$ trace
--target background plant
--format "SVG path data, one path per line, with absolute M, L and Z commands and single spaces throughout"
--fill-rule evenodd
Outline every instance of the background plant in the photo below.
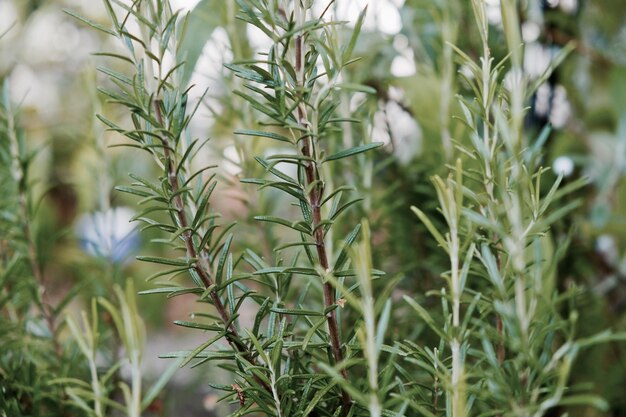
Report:
M 85 249 L 97 257 L 89 265 L 89 275 L 61 294 L 55 293 L 49 279 L 52 270 L 50 259 L 55 246 L 67 241 L 67 236 L 56 231 L 42 212 L 52 193 L 43 187 L 33 167 L 42 160 L 41 152 L 31 151 L 20 122 L 21 109 L 11 101 L 9 84 L 5 82 L 2 88 L 2 104 L 0 108 L 0 156 L 4 162 L 1 174 L 3 191 L 2 212 L 2 255 L 0 269 L 2 284 L 2 314 L 0 318 L 3 348 L 0 365 L 0 411 L 3 416 L 41 416 L 104 415 L 106 408 L 119 409 L 126 415 L 136 416 L 153 404 L 175 367 L 165 372 L 143 396 L 140 384 L 146 377 L 140 368 L 143 349 L 143 324 L 137 312 L 135 293 L 130 283 L 124 295 L 117 284 L 121 280 L 120 265 L 127 253 L 121 257 L 113 251 L 113 246 L 122 244 L 126 249 L 131 248 L 111 232 L 110 217 L 116 213 L 104 210 L 84 219 L 81 229 L 90 229 Z M 83 315 L 86 336 L 72 319 L 64 320 L 70 305 L 113 290 L 118 294 L 117 300 L 100 300 L 107 314 L 98 314 L 93 301 L 90 321 Z M 124 381 L 121 368 L 126 365 L 125 358 L 130 365 L 132 380 L 129 387 Z M 119 397 L 123 397 L 126 407 L 121 406 Z M 115 325 L 98 330 L 113 321 Z M 102 279 L 89 283 L 95 276 Z M 100 162 L 106 166 L 105 158 Z
M 559 190 L 560 176 L 542 196 L 542 171 L 537 151 L 547 130 L 532 144 L 523 131 L 524 111 L 523 104 L 536 86 L 549 77 L 550 67 L 537 80 L 523 74 L 517 11 L 512 3 L 503 2 L 502 11 L 505 35 L 510 51 L 510 70 L 501 78 L 506 62 L 494 62 L 487 42 L 489 31 L 485 3 L 473 1 L 474 13 L 483 44 L 483 53 L 478 63 L 458 49 L 461 62 L 468 67 L 467 82 L 478 98 L 472 102 L 460 100 L 465 122 L 470 131 L 472 145 L 458 148 L 479 164 L 471 173 L 457 161 L 455 176 L 445 181 L 438 177 L 434 178 L 442 213 L 450 230 L 444 237 L 420 210 L 414 209 L 450 256 L 451 269 L 447 278 L 449 295 L 443 294 L 452 311 L 447 333 L 439 334 L 449 343 L 451 373 L 442 375 L 453 414 L 464 415 L 476 409 L 512 415 L 541 415 L 557 405 L 593 401 L 600 407 L 601 401 L 588 396 L 570 396 L 576 392 L 565 385 L 573 361 L 581 348 L 609 338 L 608 333 L 584 340 L 575 340 L 576 311 L 569 311 L 570 317 L 562 317 L 558 304 L 574 298 L 566 293 L 557 298 L 550 275 L 560 254 L 547 243 L 552 238 L 548 233 L 550 225 L 576 206 L 576 200 L 551 211 L 549 207 L 584 183 L 578 180 Z M 490 369 L 483 377 L 480 371 L 469 372 L 467 363 L 473 363 L 472 343 L 482 347 L 475 351 L 478 362 L 486 363 Z M 424 309 L 413 303 L 416 310 L 428 321 L 433 321 Z M 471 266 L 476 246 L 481 266 Z M 473 329 L 475 307 L 482 318 Z M 426 349 L 426 355 L 438 359 L 433 351 Z M 481 276 L 490 284 L 486 287 L 478 280 Z M 493 324 L 492 330 L 484 322 L 488 317 Z M 468 305 L 462 312 L 462 304 Z
M 0 118 L 2 139 L 1 157 L 3 162 L 2 179 L 4 197 L 2 204 L 2 267 L 1 271 L 2 287 L 2 332 L 3 336 L 2 371 L 2 409 L 5 414 L 65 414 L 61 390 L 49 387 L 50 381 L 59 375 L 64 375 L 70 370 L 59 340 L 58 316 L 63 304 L 52 305 L 46 293 L 43 273 L 44 263 L 39 244 L 40 236 L 34 222 L 38 197 L 33 192 L 34 187 L 29 168 L 35 155 L 27 149 L 23 134 L 17 127 L 17 112 L 9 98 L 8 87 L 5 82 Z

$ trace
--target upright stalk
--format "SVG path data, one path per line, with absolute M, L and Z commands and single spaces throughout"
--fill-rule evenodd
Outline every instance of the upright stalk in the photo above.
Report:
M 451 383 L 452 397 L 452 417 L 464 417 L 466 413 L 466 399 L 464 363 L 461 350 L 461 345 L 463 338 L 461 325 L 460 310 L 462 289 L 462 275 L 460 265 L 461 247 L 459 233 L 459 222 L 461 217 L 462 199 L 455 191 L 455 187 L 461 187 L 461 165 L 457 162 L 457 183 L 453 184 L 449 179 L 446 186 L 440 180 L 440 194 L 446 194 L 445 200 L 447 203 L 444 207 L 444 212 L 449 228 L 448 245 L 451 268 L 450 273 L 450 285 L 452 304 L 452 337 L 449 343 L 452 357 Z
M 368 408 L 371 417 L 381 417 L 382 413 L 381 399 L 379 397 L 379 368 L 380 350 L 376 340 L 378 329 L 382 322 L 377 322 L 374 293 L 372 287 L 371 264 L 370 230 L 367 221 L 362 221 L 363 237 L 363 243 L 357 246 L 353 254 L 353 259 L 359 280 L 359 290 L 361 294 L 361 309 L 363 313 L 363 326 L 361 329 L 365 334 L 364 338 L 357 330 L 357 333 L 364 347 L 365 356 L 367 361 L 367 376 L 369 388 Z M 384 309 L 387 313 L 391 307 L 390 301 L 388 299 Z M 383 326 L 387 325 L 386 319 L 383 319 Z
M 301 151 L 306 158 L 305 164 L 306 188 L 310 188 L 308 198 L 312 213 L 314 235 L 316 251 L 318 256 L 319 264 L 323 271 L 329 272 L 330 268 L 324 236 L 324 228 L 320 226 L 322 220 L 321 211 L 321 201 L 324 191 L 324 182 L 321 177 L 316 161 L 316 140 L 311 134 L 303 136 Z M 331 310 L 326 314 L 331 344 L 332 353 L 336 364 L 342 363 L 343 359 L 339 329 L 335 310 L 329 308 L 336 304 L 335 290 L 330 282 L 324 282 L 323 287 L 324 303 L 327 310 Z M 303 60 L 303 35 L 297 35 L 295 39 L 295 68 L 297 76 L 296 89 L 305 87 Z M 297 106 L 297 121 L 304 130 L 309 130 L 311 127 L 304 102 L 301 100 Z M 295 1 L 295 14 L 300 26 L 305 23 L 306 11 L 301 5 L 299 1 Z M 342 389 L 343 414 L 347 413 L 352 401 L 349 394 Z M 348 369 L 342 366 L 341 373 L 344 378 L 348 379 Z
M 321 307 L 310 310 L 302 309 L 303 300 L 296 303 L 294 311 L 274 312 L 287 315 L 303 315 L 317 321 L 302 340 L 302 347 L 306 349 L 312 337 L 319 337 L 325 342 L 319 346 L 330 359 L 322 364 L 341 391 L 327 391 L 329 401 L 319 407 L 340 407 L 342 416 L 356 411 L 349 390 L 350 381 L 342 344 L 334 276 L 352 276 L 347 267 L 347 252 L 359 232 L 359 226 L 346 238 L 345 244 L 336 260 L 332 259 L 332 229 L 339 216 L 361 199 L 349 198 L 345 202 L 346 187 L 334 188 L 327 163 L 359 154 L 378 147 L 383 143 L 367 143 L 337 151 L 335 144 L 343 144 L 338 131 L 342 124 L 355 122 L 350 117 L 341 117 L 341 92 L 357 89 L 369 91 L 368 87 L 347 83 L 340 77 L 344 67 L 354 61 L 351 57 L 366 11 L 360 14 L 349 42 L 340 46 L 336 34 L 341 22 L 323 21 L 324 11 L 319 18 L 309 16 L 311 1 L 260 2 L 251 0 L 240 0 L 241 18 L 269 36 L 273 44 L 263 59 L 227 65 L 236 75 L 244 80 L 243 89 L 234 91 L 268 120 L 260 120 L 259 125 L 276 126 L 272 131 L 249 129 L 238 130 L 236 134 L 273 139 L 292 146 L 287 155 L 269 150 L 272 155 L 256 158 L 270 178 L 249 178 L 241 181 L 276 189 L 296 200 L 303 214 L 299 222 L 280 216 L 255 216 L 257 220 L 286 227 L 300 233 L 298 241 L 276 248 L 277 252 L 293 247 L 303 247 L 307 257 L 306 267 L 300 267 L 296 254 L 292 267 L 284 267 L 281 254 L 280 266 L 267 268 L 264 261 L 250 250 L 246 261 L 277 289 L 275 274 L 287 276 L 286 291 L 293 275 L 314 276 L 321 280 L 324 316 L 317 318 Z M 295 165 L 298 173 L 282 172 L 276 165 L 282 161 Z M 278 362 L 285 351 L 278 344 L 273 354 Z M 299 343 L 300 326 L 295 326 L 293 334 L 294 342 Z M 290 360 L 299 361 L 296 351 L 287 354 Z M 303 411 L 310 413 L 318 404 L 314 402 Z M 268 331 L 270 338 L 276 335 L 273 325 Z M 310 363 L 299 368 L 310 373 Z M 328 330 L 323 334 L 319 331 L 325 324 Z M 275 298 L 273 305 L 283 310 Z
M 455 177 L 451 176 L 445 180 L 435 175 L 433 179 L 442 213 L 449 230 L 445 237 L 438 232 L 422 211 L 414 207 L 411 208 L 425 224 L 440 244 L 445 247 L 449 256 L 450 268 L 448 283 L 449 297 L 445 303 L 452 303 L 452 314 L 446 318 L 448 334 L 442 335 L 450 350 L 451 356 L 451 364 L 446 373 L 448 387 L 446 387 L 447 405 L 451 417 L 465 417 L 467 413 L 466 407 L 468 398 L 463 347 L 467 342 L 467 329 L 463 326 L 461 318 L 461 301 L 472 260 L 475 252 L 473 244 L 469 244 L 469 248 L 462 242 L 463 232 L 461 226 L 462 212 L 464 208 L 463 195 L 463 168 L 460 158 L 455 165 Z M 433 378 L 435 385 L 433 403 L 437 407 L 437 375 Z M 462 253 L 465 249 L 464 261 L 461 261 Z M 408 302 L 414 306 L 418 304 L 411 300 Z M 442 291 L 442 296 L 446 297 L 446 293 Z

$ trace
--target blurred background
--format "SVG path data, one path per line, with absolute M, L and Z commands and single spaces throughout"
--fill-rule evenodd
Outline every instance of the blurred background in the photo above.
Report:
M 113 190 L 115 185 L 129 184 L 128 172 L 154 177 L 152 163 L 136 151 L 110 146 L 123 140 L 107 131 L 93 115 L 100 112 L 123 124 L 127 119 L 120 109 L 104 102 L 96 87 L 110 83 L 96 68 L 112 64 L 93 53 L 120 51 L 120 45 L 64 12 L 65 8 L 105 26 L 110 25 L 104 8 L 98 0 L 0 0 L 0 80 L 8 80 L 13 101 L 20 106 L 20 121 L 31 149 L 37 150 L 34 174 L 38 194 L 45 195 L 39 212 L 40 246 L 50 298 L 59 298 L 76 285 L 85 288 L 85 296 L 110 294 L 113 283 L 135 278 L 137 289 L 150 288 L 144 279 L 158 269 L 134 260 L 135 255 L 157 253 L 159 249 L 149 244 L 151 232 L 141 233 L 128 221 L 135 213 L 134 200 Z M 421 294 L 441 286 L 439 275 L 446 266 L 445 257 L 408 208 L 413 204 L 433 213 L 438 203 L 429 179 L 434 174 L 446 175 L 456 141 L 464 141 L 463 129 L 453 116 L 460 113 L 454 96 L 471 94 L 462 77 L 468 70 L 458 65 L 447 41 L 474 57 L 481 55 L 469 3 L 459 0 L 337 0 L 331 9 L 338 19 L 353 22 L 362 8 L 369 2 L 367 18 L 354 55 L 363 58 L 347 70 L 350 81 L 370 85 L 377 95 L 345 97 L 346 112 L 358 112 L 363 118 L 362 127 L 346 135 L 365 135 L 387 144 L 370 162 L 362 159 L 360 169 L 371 174 L 361 179 L 352 174 L 360 170 L 344 167 L 337 175 L 362 190 L 364 208 L 349 214 L 346 230 L 366 212 L 373 227 L 375 267 L 403 277 L 399 291 Z M 560 236 L 572 240 L 556 272 L 547 278 L 551 288 L 566 288 L 572 281 L 591 290 L 579 308 L 580 337 L 607 328 L 626 330 L 626 126 L 626 3 L 622 0 L 527 0 L 520 5 L 527 74 L 538 78 L 561 49 L 570 44 L 574 50 L 534 95 L 526 122 L 528 135 L 533 138 L 548 123 L 554 127 L 544 146 L 544 165 L 569 181 L 586 175 L 591 183 L 576 194 L 584 203 L 551 231 L 558 242 Z M 191 64 L 188 76 L 195 99 L 209 89 L 192 127 L 194 136 L 210 139 L 201 158 L 219 165 L 220 183 L 214 209 L 239 222 L 237 248 L 251 247 L 271 259 L 273 243 L 284 238 L 277 231 L 264 229 L 252 220 L 253 215 L 288 211 L 280 198 L 239 183 L 240 179 L 257 175 L 259 167 L 250 156 L 274 152 L 273 145 L 234 137 L 233 130 L 251 125 L 256 115 L 232 90 L 240 84 L 222 64 L 253 57 L 268 47 L 268 39 L 236 20 L 236 2 L 219 0 L 171 0 L 172 7 L 190 12 L 190 25 L 184 46 Z M 145 368 L 156 375 L 168 364 L 157 355 L 173 350 L 194 348 L 204 335 L 169 324 L 191 314 L 183 296 L 167 302 L 140 296 L 141 311 L 149 329 Z M 588 382 L 612 404 L 606 415 L 626 415 L 626 345 L 611 343 L 587 352 L 576 364 L 573 382 Z M 224 415 L 206 381 L 226 382 L 214 368 L 205 367 L 177 373 L 165 404 L 183 415 Z M 487 0 L 493 54 L 504 59 L 505 48 L 498 0 Z M 581 415 L 602 415 L 597 410 L 587 409 Z M 327 3 L 321 0 L 315 4 L 321 11 Z

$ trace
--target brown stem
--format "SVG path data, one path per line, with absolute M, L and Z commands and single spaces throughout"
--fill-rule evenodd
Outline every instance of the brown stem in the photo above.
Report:
M 161 137 L 164 151 L 165 167 L 169 185 L 174 196 L 173 201 L 179 227 L 185 231 L 180 235 L 185 244 L 187 259 L 196 259 L 192 267 L 200 278 L 205 288 L 211 287 L 214 283 L 209 271 L 210 267 L 207 260 L 208 258 L 206 253 L 202 248 L 200 254 L 194 245 L 192 233 L 190 229 L 182 193 L 179 193 L 180 185 L 172 155 L 173 149 L 169 140 L 165 137 Z M 241 340 L 237 329 L 230 315 L 215 289 L 209 293 L 213 303 L 222 321 L 227 328 L 225 338 L 234 350 L 242 354 L 245 360 L 255 366 L 257 362 L 247 347 Z M 164 125 L 163 119 L 160 107 L 161 102 L 157 100 L 154 104 L 159 124 Z M 257 378 L 255 378 L 264 388 L 271 393 L 271 387 L 265 382 Z
M 496 328 L 499 339 L 498 341 L 496 354 L 497 356 L 498 363 L 501 364 L 504 362 L 506 354 L 504 342 L 504 330 L 502 317 L 496 313 Z M 498 271 L 502 270 L 501 269 L 501 256 L 497 246 L 496 248 L 496 262 Z M 493 240 L 495 242 L 497 238 L 494 236 Z
M 503 338 L 504 337 L 503 332 L 504 332 L 502 319 L 500 315 L 496 315 L 496 327 L 497 333 L 500 339 L 497 345 L 497 352 L 496 352 L 498 363 L 501 364 L 504 362 L 505 356 L 505 348 Z
M 314 236 L 319 263 L 323 270 L 328 272 L 330 268 L 324 238 L 324 228 L 320 227 L 321 221 L 321 201 L 324 190 L 324 184 L 319 179 L 319 173 L 314 159 L 315 155 L 315 148 L 314 138 L 310 135 L 306 135 L 303 139 L 301 153 L 308 159 L 305 163 L 306 184 L 307 188 L 313 184 L 308 197 L 312 211 Z M 332 353 L 336 364 L 342 363 L 343 359 L 339 329 L 335 309 L 327 313 L 327 321 L 330 337 Z M 336 303 L 334 288 L 330 282 L 323 283 L 324 302 L 327 309 Z M 300 75 L 302 71 L 302 47 L 303 41 L 302 36 L 296 36 L 296 52 L 295 56 L 296 66 L 296 74 Z M 299 103 L 297 110 L 298 122 L 303 128 L 308 128 L 310 124 L 308 120 L 304 103 Z M 346 415 L 352 403 L 350 395 L 342 388 L 342 414 Z M 348 380 L 348 370 L 344 367 L 340 370 L 344 379 Z M 303 78 L 300 85 L 305 86 Z

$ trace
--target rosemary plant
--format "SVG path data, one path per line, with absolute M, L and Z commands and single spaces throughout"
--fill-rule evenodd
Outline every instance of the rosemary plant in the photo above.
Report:
M 133 175 L 135 184 L 117 189 L 142 197 L 147 207 L 136 218 L 171 235 L 168 245 L 183 252 L 184 256 L 169 258 L 143 257 L 139 259 L 170 267 L 150 279 L 188 272 L 195 286 L 163 287 L 143 293 L 197 294 L 199 302 L 212 305 L 216 315 L 198 311 L 194 316 L 209 318 L 208 322 L 176 322 L 182 326 L 214 331 L 215 336 L 192 351 L 165 356 L 185 356 L 184 364 L 198 358 L 201 362 L 218 359 L 227 361 L 223 366 L 237 374 L 237 382 L 221 388 L 236 394 L 242 407 L 237 414 L 247 413 L 256 407 L 268 414 L 288 415 L 292 409 L 305 414 L 333 415 L 337 411 L 346 416 L 352 407 L 348 381 L 348 359 L 337 314 L 338 300 L 329 276 L 344 278 L 354 276 L 355 272 L 347 268 L 348 248 L 356 238 L 360 227 L 355 227 L 338 254 L 333 254 L 329 247 L 333 222 L 359 199 L 341 200 L 348 190 L 344 187 L 332 188 L 332 181 L 324 177 L 324 165 L 375 148 L 381 143 L 368 143 L 334 152 L 322 145 L 337 134 L 338 126 L 355 121 L 336 116 L 338 89 L 369 91 L 364 87 L 342 83 L 341 70 L 352 62 L 350 58 L 364 14 L 360 18 L 355 31 L 343 49 L 336 45 L 338 24 L 312 15 L 311 5 L 296 3 L 285 5 L 239 2 L 243 19 L 257 26 L 273 40 L 274 44 L 263 61 L 231 65 L 231 69 L 248 83 L 243 85 L 254 94 L 237 91 L 256 110 L 268 117 L 273 130 L 239 130 L 238 134 L 279 140 L 293 146 L 294 152 L 256 159 L 274 179 L 243 180 L 281 190 L 295 199 L 303 218 L 295 221 L 273 216 L 259 216 L 257 220 L 286 226 L 298 232 L 299 240 L 282 246 L 277 252 L 296 247 L 307 257 L 307 264 L 300 264 L 298 255 L 292 255 L 291 267 L 281 266 L 282 256 L 273 267 L 249 249 L 238 259 L 230 253 L 233 235 L 228 233 L 232 225 L 220 226 L 216 214 L 209 212 L 209 199 L 216 185 L 214 176 L 205 177 L 206 167 L 192 172 L 192 159 L 204 141 L 190 139 L 187 132 L 194 109 L 187 109 L 187 87 L 181 83 L 185 62 L 167 63 L 167 59 L 180 56 L 178 48 L 185 33 L 185 18 L 172 11 L 167 1 L 138 2 L 130 6 L 105 1 L 114 29 L 97 27 L 120 39 L 127 47 L 127 55 L 104 54 L 131 64 L 134 72 L 131 76 L 103 68 L 119 89 L 102 89 L 111 100 L 128 107 L 134 127 L 128 130 L 101 116 L 104 124 L 132 139 L 134 146 L 148 151 L 163 174 L 157 183 Z M 243 330 L 237 318 L 248 299 L 258 306 L 253 328 Z M 310 287 L 320 289 L 323 296 L 321 308 L 307 309 L 305 299 Z M 334 369 L 341 375 L 340 382 L 330 376 L 307 378 L 329 357 L 328 370 Z M 293 178 L 274 168 L 279 161 L 296 165 L 298 174 Z M 254 268 L 252 275 L 233 273 L 241 258 Z M 252 289 L 244 283 L 247 278 L 271 290 L 268 294 Z M 290 285 L 295 276 L 308 277 L 308 285 Z M 132 34 L 125 24 L 133 18 L 141 29 Z M 294 291 L 302 291 L 299 299 L 289 303 Z M 125 17 L 118 18 L 115 7 L 123 7 Z M 215 347 L 222 340 L 227 342 L 229 349 Z M 266 93 L 256 85 L 272 89 L 274 93 Z M 149 217 L 163 211 L 164 217 Z
M 460 63 L 469 69 L 469 75 L 462 75 L 475 96 L 468 98 L 458 97 L 471 142 L 456 146 L 473 169 L 464 169 L 460 158 L 447 181 L 434 176 L 441 211 L 450 231 L 441 234 L 419 208 L 412 208 L 450 257 L 450 272 L 446 274 L 447 288 L 441 294 L 446 319 L 443 325 L 435 323 L 430 314 L 409 297 L 404 297 L 441 338 L 450 359 L 442 360 L 441 351 L 419 347 L 416 351 L 433 361 L 429 366 L 435 378 L 441 380 L 446 398 L 445 409 L 453 416 L 488 413 L 516 416 L 541 416 L 557 406 L 590 403 L 602 408 L 602 401 L 567 386 L 568 376 L 574 359 L 581 348 L 611 339 L 610 333 L 602 333 L 588 339 L 575 339 L 574 328 L 578 313 L 573 309 L 577 291 L 573 287 L 560 295 L 549 278 L 567 241 L 559 240 L 560 250 L 552 250 L 550 225 L 576 207 L 578 201 L 555 207 L 565 195 L 584 185 L 584 179 L 559 188 L 561 177 L 557 178 L 543 194 L 542 183 L 546 170 L 541 167 L 540 149 L 550 132 L 549 125 L 532 143 L 524 130 L 525 103 L 554 67 L 550 66 L 539 79 L 531 79 L 523 73 L 521 37 L 515 1 L 503 1 L 501 7 L 509 57 L 495 65 L 488 42 L 489 32 L 485 2 L 474 0 L 472 6 L 482 45 L 482 54 L 477 62 L 455 47 Z M 551 65 L 556 65 L 563 58 L 561 54 Z M 434 399 L 433 409 L 439 407 Z
M 199 301 L 213 305 L 217 314 L 217 324 L 178 321 L 178 325 L 215 331 L 216 336 L 189 353 L 184 354 L 186 363 L 197 358 L 205 360 L 213 359 L 213 355 L 205 350 L 221 339 L 226 340 L 232 349 L 227 355 L 244 375 L 244 369 L 258 366 L 258 361 L 247 343 L 250 339 L 241 333 L 236 320 L 238 310 L 251 292 L 245 291 L 237 301 L 233 291 L 240 277 L 233 276 L 233 258 L 229 251 L 233 236 L 227 234 L 231 226 L 220 227 L 215 214 L 208 212 L 209 199 L 216 185 L 213 176 L 205 178 L 204 174 L 210 166 L 191 172 L 191 160 L 202 142 L 198 140 L 189 141 L 185 134 L 194 111 L 187 110 L 187 89 L 179 83 L 184 66 L 178 62 L 168 68 L 165 55 L 176 56 L 180 38 L 184 33 L 184 23 L 166 2 L 139 2 L 130 6 L 123 6 L 126 17 L 119 19 L 111 2 L 105 2 L 113 23 L 114 30 L 102 29 L 121 40 L 127 47 L 127 56 L 109 55 L 132 64 L 135 72 L 132 77 L 108 70 L 104 70 L 122 91 L 104 91 L 111 99 L 125 106 L 131 111 L 134 128 L 126 131 L 105 118 L 100 117 L 109 127 L 125 135 L 150 154 L 163 173 L 158 184 L 133 175 L 136 182 L 130 187 L 117 188 L 144 198 L 143 202 L 151 204 L 137 218 L 172 235 L 173 239 L 163 242 L 183 251 L 183 258 L 142 257 L 142 260 L 164 265 L 167 269 L 150 278 L 189 272 L 194 286 L 158 288 L 144 293 L 167 293 L 171 296 L 188 293 L 198 293 Z M 250 394 L 254 399 L 258 395 L 271 395 L 272 389 L 267 381 L 253 373 L 245 374 L 260 392 Z M 130 33 L 125 25 L 129 18 L 135 18 L 140 26 L 139 33 Z M 163 211 L 166 217 L 161 220 L 150 219 L 149 214 Z M 241 388 L 234 384 L 231 389 L 244 398 Z M 215 317 L 203 312 L 197 316 Z
M 137 176 L 131 187 L 118 187 L 118 189 L 144 198 L 144 203 L 154 203 L 135 217 L 155 228 L 174 234 L 175 239 L 168 243 L 185 252 L 183 259 L 146 257 L 140 259 L 170 267 L 151 278 L 188 271 L 196 287 L 185 290 L 166 288 L 157 291 L 176 295 L 176 291 L 199 293 L 202 300 L 213 303 L 223 324 L 220 337 L 225 337 L 236 352 L 241 353 L 246 360 L 252 360 L 248 349 L 242 342 L 225 303 L 220 297 L 223 282 L 232 279 L 232 258 L 228 252 L 233 235 L 226 235 L 231 226 L 220 229 L 215 214 L 207 214 L 209 198 L 216 184 L 212 177 L 204 178 L 203 173 L 212 167 L 190 172 L 190 161 L 201 144 L 200 140 L 188 141 L 184 134 L 189 124 L 193 110 L 187 114 L 187 90 L 177 82 L 183 67 L 181 63 L 170 66 L 165 62 L 168 53 L 176 57 L 178 38 L 185 31 L 178 28 L 180 21 L 167 2 L 143 2 L 124 7 L 125 18 L 118 19 L 111 2 L 104 2 L 113 22 L 114 30 L 100 28 L 121 40 L 128 49 L 128 55 L 104 54 L 132 64 L 136 72 L 132 78 L 111 70 L 103 69 L 121 91 L 103 90 L 112 100 L 126 106 L 131 112 L 134 129 L 126 130 L 100 115 L 100 119 L 111 128 L 137 143 L 131 146 L 147 150 L 163 173 L 160 183 L 153 183 Z M 136 18 L 141 30 L 135 34 L 128 31 L 124 25 L 130 17 Z M 163 211 L 167 218 L 161 221 L 151 219 L 148 214 Z
M 299 344 L 299 339 L 304 336 L 303 348 L 309 346 L 307 342 L 325 320 L 328 327 L 328 336 L 333 360 L 345 383 L 348 379 L 348 370 L 345 366 L 340 327 L 338 322 L 336 290 L 326 276 L 347 277 L 354 275 L 352 271 L 345 269 L 346 251 L 359 233 L 359 225 L 349 234 L 342 250 L 333 263 L 331 259 L 332 227 L 341 213 L 359 201 L 354 198 L 342 201 L 347 188 L 333 185 L 324 164 L 353 156 L 381 146 L 383 143 L 364 143 L 358 146 L 333 152 L 332 140 L 344 142 L 335 132 L 340 125 L 357 121 L 337 114 L 342 90 L 371 91 L 364 86 L 346 84 L 342 78 L 342 69 L 354 61 L 351 56 L 365 13 L 361 13 L 352 35 L 344 46 L 338 44 L 338 23 L 323 21 L 324 11 L 320 17 L 312 15 L 312 4 L 296 1 L 291 4 L 240 2 L 243 19 L 266 34 L 274 43 L 263 60 L 229 67 L 240 77 L 247 81 L 244 87 L 256 94 L 235 91 L 268 119 L 263 125 L 273 126 L 274 130 L 240 130 L 235 133 L 281 141 L 293 147 L 293 154 L 282 154 L 256 159 L 273 178 L 243 180 L 258 184 L 265 188 L 275 188 L 289 194 L 300 208 L 302 217 L 295 221 L 273 216 L 258 216 L 257 220 L 273 223 L 293 229 L 300 234 L 300 239 L 278 248 L 282 257 L 286 248 L 301 247 L 307 258 L 310 267 L 291 267 L 263 268 L 254 272 L 278 283 L 296 274 L 317 277 L 322 287 L 324 311 L 321 319 L 313 319 L 317 314 L 308 314 L 298 309 L 283 312 L 288 316 L 304 316 L 310 324 L 301 330 L 293 325 L 293 341 Z M 275 165 L 281 162 L 297 165 L 297 177 L 293 178 L 275 169 Z M 343 388 L 341 405 L 343 415 L 350 409 L 351 399 L 349 393 Z M 281 289 L 277 286 L 277 309 L 282 298 Z M 257 268 L 263 266 L 251 262 Z M 287 295 L 288 285 L 283 291 Z

